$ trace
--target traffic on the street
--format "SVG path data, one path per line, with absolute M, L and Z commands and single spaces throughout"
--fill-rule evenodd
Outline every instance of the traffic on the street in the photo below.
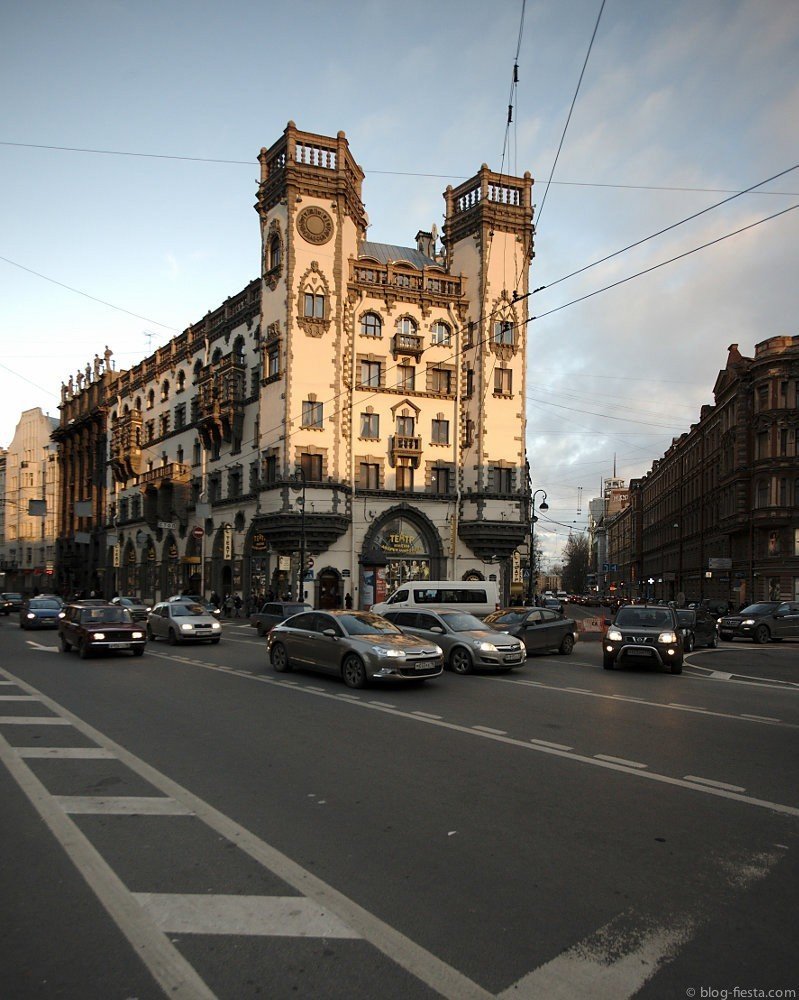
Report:
M 796 643 L 729 643 L 685 651 L 681 675 L 643 658 L 603 670 L 604 610 L 570 608 L 580 636 L 571 653 L 533 653 L 504 673 L 475 661 L 466 677 L 448 652 L 448 670 L 419 682 L 352 683 L 334 673 L 327 676 L 295 656 L 274 660 L 276 627 L 263 638 L 246 620 L 222 620 L 219 644 L 147 642 L 142 656 L 101 648 L 82 658 L 62 652 L 58 633 L 20 629 L 17 612 L 0 624 L 0 752 L 3 762 L 3 895 L 16 902 L 3 928 L 5 995 L 12 997 L 397 997 L 665 997 L 708 986 L 751 984 L 778 990 L 796 986 L 793 938 L 799 821 L 799 657 Z M 345 619 L 341 635 L 320 633 L 319 643 L 345 643 Z

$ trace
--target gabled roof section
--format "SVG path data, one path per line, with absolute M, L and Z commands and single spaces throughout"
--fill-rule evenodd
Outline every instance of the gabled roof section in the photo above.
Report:
M 371 258 L 382 264 L 392 264 L 400 262 L 405 262 L 419 270 L 432 266 L 441 267 L 435 260 L 414 248 L 364 241 L 359 247 L 359 259 L 366 257 Z

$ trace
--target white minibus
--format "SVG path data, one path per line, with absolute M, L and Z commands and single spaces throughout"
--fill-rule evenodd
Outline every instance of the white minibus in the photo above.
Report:
M 374 604 L 371 609 L 375 613 L 380 614 L 390 609 L 431 609 L 450 608 L 467 612 L 479 617 L 484 617 L 500 608 L 498 588 L 496 581 L 410 581 L 402 585 L 385 601 Z

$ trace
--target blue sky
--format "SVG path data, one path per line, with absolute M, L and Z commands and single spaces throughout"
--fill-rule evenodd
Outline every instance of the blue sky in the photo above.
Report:
M 290 118 L 305 130 L 334 135 L 342 129 L 366 175 L 364 191 L 373 240 L 410 245 L 417 229 L 442 224 L 444 187 L 476 172 L 484 161 L 499 170 L 523 2 L 318 2 L 74 2 L 3 5 L 0 26 L 5 44 L 0 124 L 0 445 L 9 444 L 21 410 L 38 405 L 56 417 L 60 383 L 109 344 L 118 367 L 130 366 L 258 275 L 259 243 L 255 201 L 258 150 L 275 142 Z M 547 489 L 551 510 L 536 528 L 548 556 L 557 557 L 571 526 L 584 527 L 588 502 L 614 467 L 622 477 L 640 476 L 697 417 L 733 342 L 746 354 L 769 336 L 799 333 L 795 325 L 798 210 L 578 304 L 570 301 L 799 203 L 799 170 L 565 282 L 569 273 L 799 163 L 799 5 L 793 0 L 607 0 L 550 188 L 545 190 L 602 0 L 527 0 L 519 59 L 519 81 L 504 168 L 533 174 L 540 216 L 531 286 L 550 286 L 535 296 L 529 333 L 528 442 L 536 487 Z M 70 152 L 43 146 L 160 154 L 156 157 Z M 31 270 L 121 308 L 115 310 L 32 274 Z

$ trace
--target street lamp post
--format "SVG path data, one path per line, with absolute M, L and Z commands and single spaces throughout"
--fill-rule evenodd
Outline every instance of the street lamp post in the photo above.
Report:
M 300 555 L 297 586 L 297 599 L 299 603 L 304 603 L 305 552 L 305 517 L 306 495 L 306 479 L 305 470 L 300 466 L 297 472 L 297 476 L 301 483 L 301 487 L 294 487 L 301 489 L 301 497 L 297 500 L 301 508 L 300 551 Z
M 527 599 L 528 605 L 532 605 L 534 600 L 535 590 L 535 559 L 534 536 L 534 524 L 538 519 L 535 513 L 535 499 L 538 493 L 542 494 L 542 501 L 539 506 L 540 510 L 544 511 L 548 510 L 547 497 L 546 491 L 542 489 L 537 489 L 532 493 L 530 511 L 531 518 L 530 525 L 529 575 L 527 593 Z

